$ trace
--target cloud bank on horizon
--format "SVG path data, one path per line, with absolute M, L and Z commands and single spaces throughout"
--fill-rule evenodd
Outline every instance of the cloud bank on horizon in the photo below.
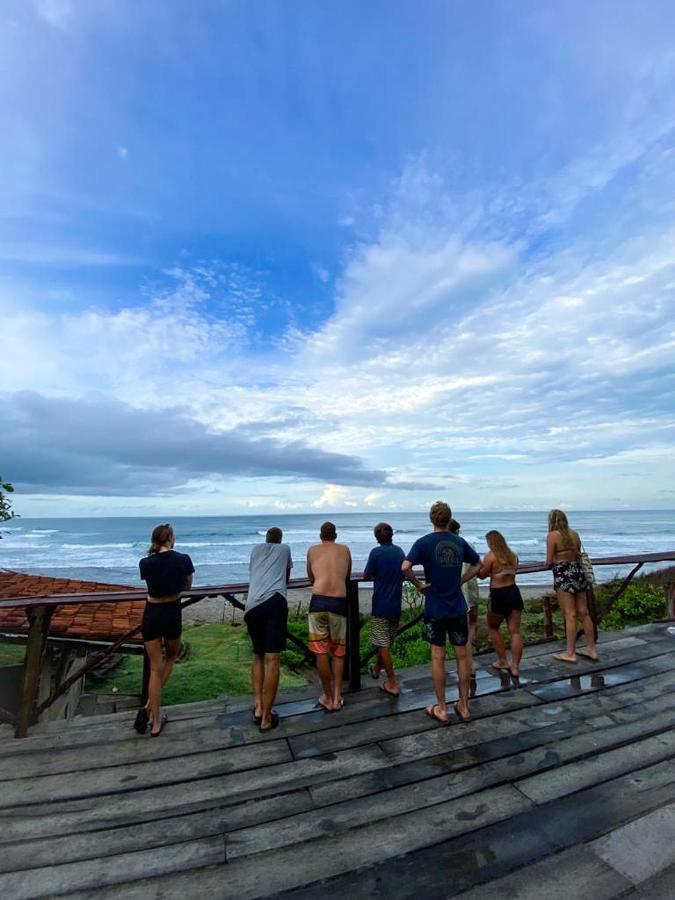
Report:
M 152 514 L 421 508 L 440 495 L 459 508 L 670 507 L 675 506 L 675 7 L 670 3 L 593 3 L 482 5 L 397 3 L 289 4 L 202 3 L 12 0 L 1 11 L 0 194 L 0 472 L 16 484 L 15 509 L 22 514 Z

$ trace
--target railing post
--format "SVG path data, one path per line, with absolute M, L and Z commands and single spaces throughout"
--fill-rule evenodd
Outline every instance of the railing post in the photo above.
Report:
M 357 691 L 361 689 L 360 655 L 360 626 L 359 593 L 358 582 L 351 578 L 347 584 L 347 634 L 345 675 L 349 680 L 349 686 L 352 691 Z
M 549 596 L 544 596 L 543 602 L 545 637 L 551 640 L 554 636 L 554 630 L 551 600 Z
M 27 608 L 26 613 L 29 623 L 29 629 L 26 646 L 20 702 L 15 733 L 16 738 L 26 737 L 29 725 L 33 724 L 35 718 L 36 700 L 39 688 L 42 665 L 53 607 L 41 605 Z
M 667 606 L 667 610 L 666 614 L 668 619 L 675 619 L 675 583 L 667 583 L 665 586 L 665 590 Z

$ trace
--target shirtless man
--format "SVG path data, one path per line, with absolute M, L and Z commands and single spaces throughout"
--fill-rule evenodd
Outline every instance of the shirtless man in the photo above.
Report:
M 347 546 L 336 543 L 337 532 L 334 523 L 326 522 L 320 528 L 321 543 L 309 548 L 307 556 L 307 574 L 313 588 L 308 617 L 309 635 L 309 648 L 316 656 L 317 668 L 324 691 L 318 702 L 327 712 L 337 711 L 343 707 L 342 688 L 347 624 L 346 619 L 347 609 L 346 592 L 347 582 L 351 574 L 351 554 Z

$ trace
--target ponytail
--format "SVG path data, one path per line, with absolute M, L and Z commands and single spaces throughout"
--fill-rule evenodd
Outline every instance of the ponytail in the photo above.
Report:
M 151 545 L 148 550 L 148 557 L 159 552 L 161 547 L 170 543 L 174 536 L 173 527 L 168 523 L 156 526 L 153 531 L 151 537 Z

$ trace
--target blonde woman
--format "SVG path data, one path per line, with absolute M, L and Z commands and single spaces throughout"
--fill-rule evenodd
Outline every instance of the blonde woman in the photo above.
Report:
M 555 659 L 565 662 L 575 663 L 578 654 L 596 661 L 598 656 L 595 638 L 594 626 L 589 613 L 586 594 L 588 587 L 580 562 L 581 541 L 577 532 L 570 528 L 566 514 L 558 509 L 552 509 L 548 515 L 548 528 L 546 565 L 553 570 L 555 593 L 565 618 L 566 636 L 566 651 L 554 654 Z M 578 617 L 581 621 L 586 639 L 586 647 L 576 650 L 576 631 Z
M 503 535 L 494 529 L 486 533 L 486 540 L 489 550 L 485 557 L 478 578 L 490 577 L 490 596 L 487 620 L 491 641 L 498 659 L 491 666 L 498 670 L 508 670 L 514 679 L 518 678 L 523 649 L 523 643 L 520 629 L 523 606 L 523 600 L 515 579 L 518 566 L 518 557 L 509 547 Z M 508 662 L 504 641 L 499 628 L 505 619 L 510 634 L 512 662 Z

